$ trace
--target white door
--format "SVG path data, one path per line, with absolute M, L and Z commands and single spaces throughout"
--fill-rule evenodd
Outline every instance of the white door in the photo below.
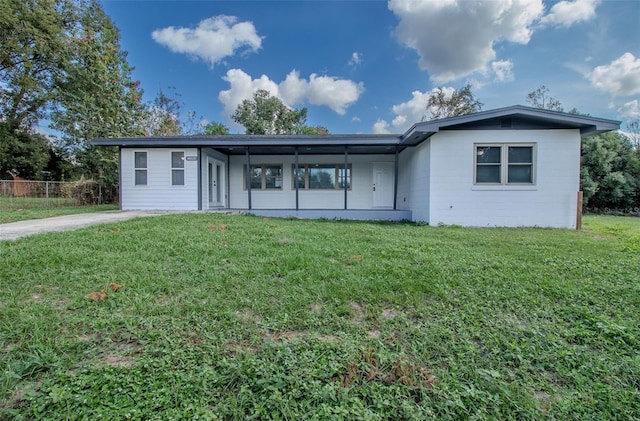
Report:
M 393 207 L 394 175 L 394 171 L 393 163 L 373 163 L 373 207 L 380 207 L 389 208 Z
M 221 162 L 214 159 L 208 158 L 207 162 L 208 192 L 208 201 L 209 207 L 220 207 L 224 206 L 224 163 Z

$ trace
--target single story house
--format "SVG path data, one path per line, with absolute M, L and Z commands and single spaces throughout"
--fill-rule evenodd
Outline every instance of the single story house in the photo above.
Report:
M 416 123 L 403 135 L 237 135 L 95 139 L 94 145 L 119 147 L 120 208 L 125 210 L 240 210 L 264 216 L 422 221 L 432 225 L 451 224 L 466 226 L 529 226 L 575 228 L 577 221 L 581 137 L 619 129 L 619 121 L 531 108 L 518 105 L 455 117 Z

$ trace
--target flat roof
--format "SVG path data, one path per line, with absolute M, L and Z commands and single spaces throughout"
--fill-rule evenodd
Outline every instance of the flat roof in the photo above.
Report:
M 252 154 L 293 154 L 297 150 L 299 154 L 343 154 L 346 148 L 350 154 L 387 154 L 419 144 L 439 131 L 449 130 L 544 129 L 578 129 L 583 137 L 620 129 L 619 121 L 516 105 L 507 107 L 447 118 L 416 123 L 403 134 L 344 134 L 312 135 L 249 135 L 237 134 L 221 135 L 173 136 L 161 137 L 153 136 L 92 139 L 92 143 L 98 146 L 143 147 L 210 147 L 230 155 L 245 154 L 248 147 Z

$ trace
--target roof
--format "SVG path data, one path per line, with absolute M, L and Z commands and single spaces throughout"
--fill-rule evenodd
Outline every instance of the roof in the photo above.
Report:
M 245 154 L 247 146 L 253 154 L 293 154 L 297 148 L 299 154 L 343 154 L 347 145 L 349 153 L 364 154 L 383 154 L 394 153 L 396 146 L 400 145 L 401 135 L 245 135 L 232 134 L 228 135 L 151 137 L 139 137 L 104 139 L 96 139 L 92 141 L 97 146 L 145 147 L 210 147 L 230 155 Z
M 553 111 L 519 105 L 507 107 L 442 119 L 427 121 L 414 124 L 402 137 L 401 144 L 409 146 L 417 145 L 437 132 L 445 130 L 498 129 L 510 128 L 515 130 L 532 129 L 579 129 L 581 136 L 585 137 L 619 129 L 620 121 L 599 118 L 583 115 Z
M 245 154 L 248 147 L 253 154 L 293 154 L 296 150 L 301 154 L 343 154 L 346 148 L 352 154 L 386 154 L 417 145 L 441 130 L 485 130 L 508 129 L 518 130 L 533 129 L 579 129 L 582 137 L 620 129 L 620 121 L 611 120 L 576 114 L 572 114 L 516 105 L 514 106 L 479 112 L 466 115 L 416 123 L 405 134 L 369 135 L 356 134 L 336 135 L 242 135 L 238 134 L 203 136 L 135 137 L 96 139 L 92 140 L 93 144 L 100 146 L 141 147 L 210 147 L 229 155 Z

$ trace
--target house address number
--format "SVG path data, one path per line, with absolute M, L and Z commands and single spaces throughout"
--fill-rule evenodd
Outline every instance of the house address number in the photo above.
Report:
M 197 161 L 198 159 L 198 157 L 196 156 L 186 156 L 186 160 L 189 161 Z

